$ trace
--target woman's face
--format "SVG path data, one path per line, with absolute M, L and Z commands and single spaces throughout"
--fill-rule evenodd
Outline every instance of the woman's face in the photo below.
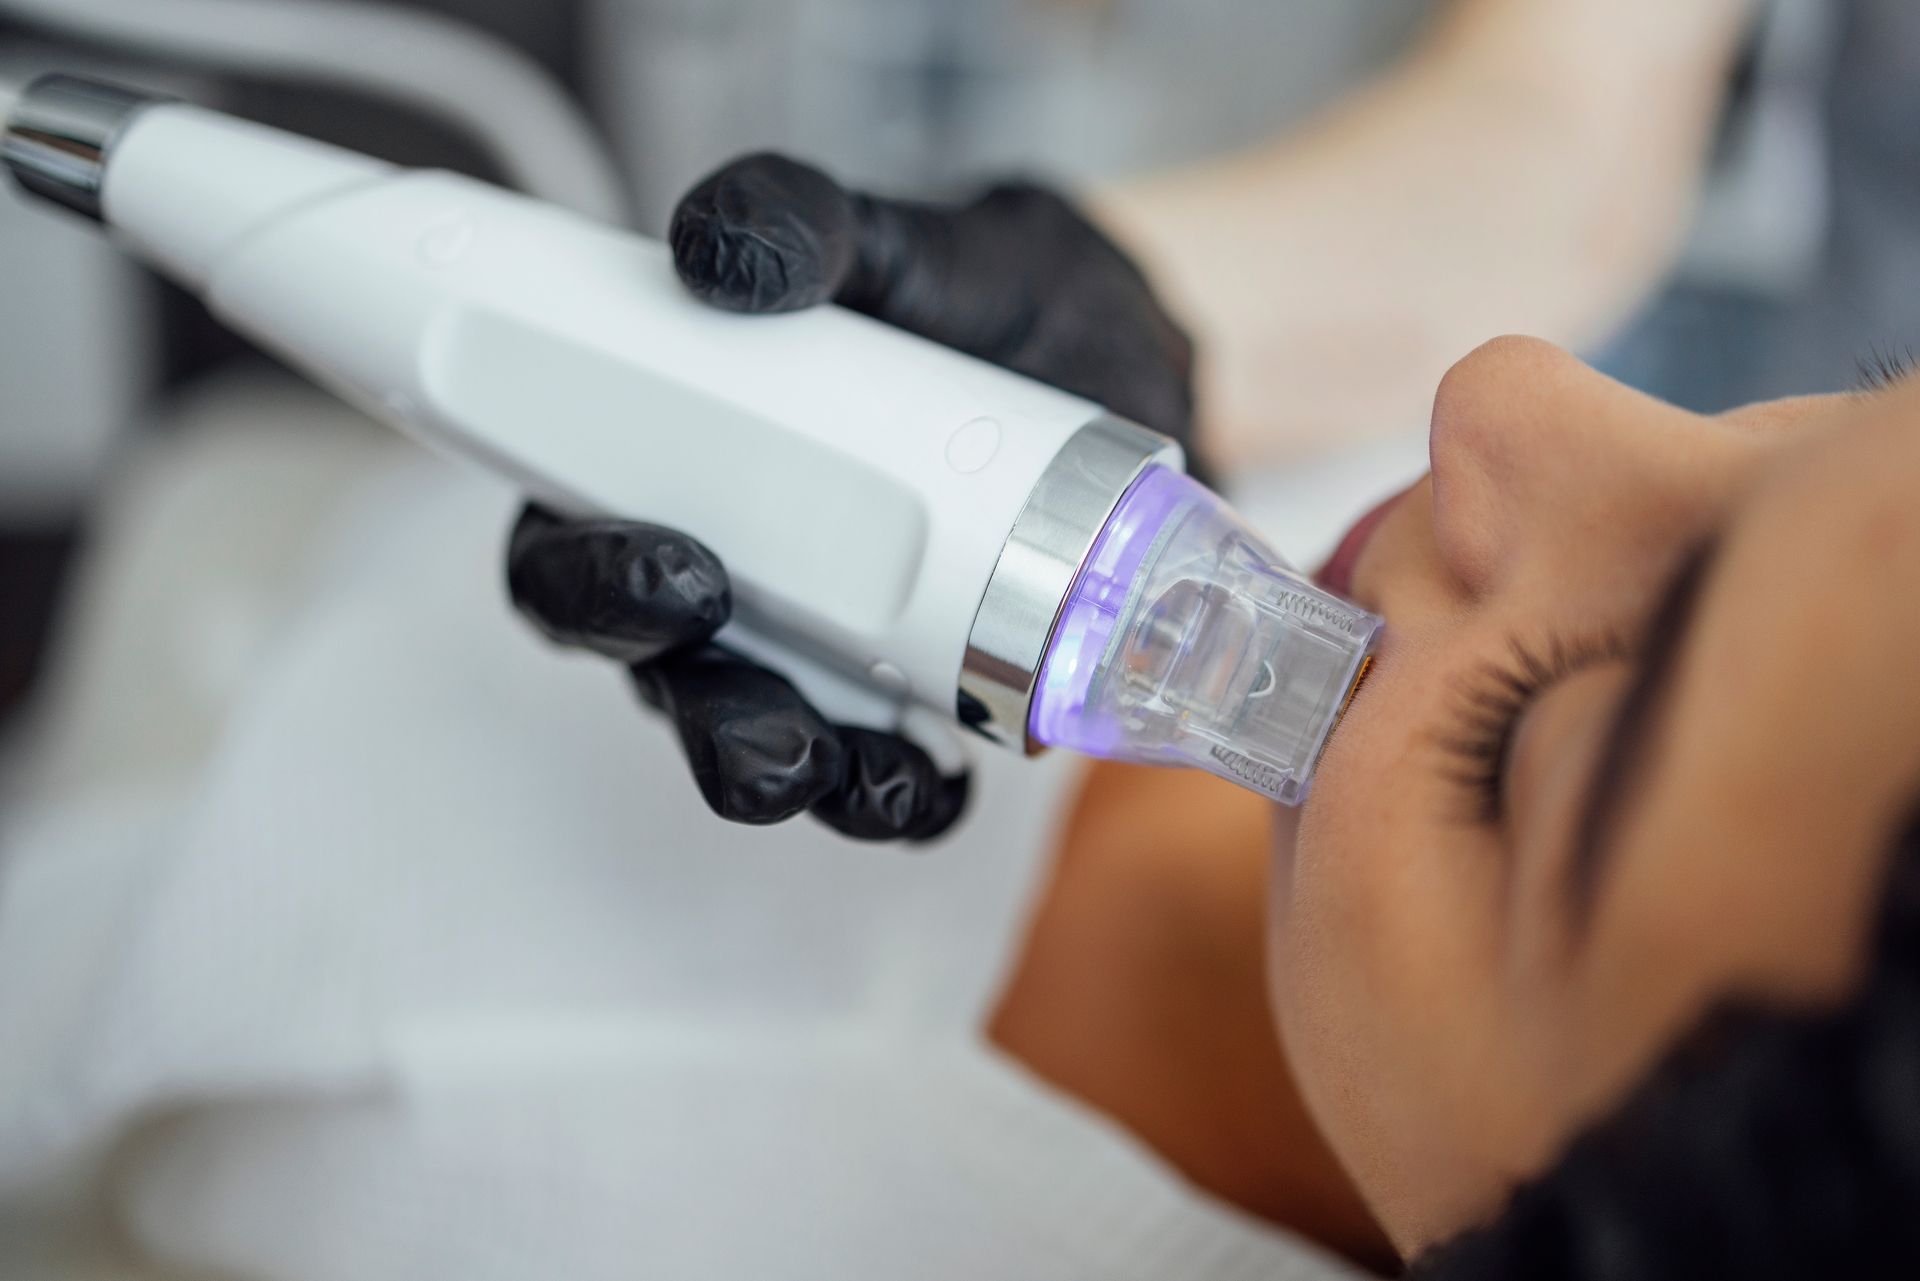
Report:
M 1860 965 L 1882 856 L 1920 782 L 1920 384 L 1696 417 L 1623 389 L 1546 344 L 1506 338 L 1477 351 L 1447 376 L 1433 410 L 1430 475 L 1390 508 L 1355 555 L 1337 558 L 1330 584 L 1390 620 L 1378 665 L 1323 759 L 1311 804 L 1282 820 L 1272 900 L 1272 991 L 1291 1063 L 1310 1107 L 1398 1245 L 1409 1253 L 1496 1213 L 1514 1183 L 1546 1167 L 1577 1128 L 1603 1114 L 1673 1040 L 1723 997 L 1811 1003 L 1843 997 Z

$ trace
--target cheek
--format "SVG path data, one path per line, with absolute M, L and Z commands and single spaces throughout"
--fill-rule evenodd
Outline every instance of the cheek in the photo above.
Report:
M 1330 1142 L 1395 1237 L 1404 1242 L 1429 1225 L 1498 1194 L 1502 1161 L 1488 1150 L 1481 1129 L 1498 1086 L 1487 1073 L 1487 1052 L 1500 1043 L 1497 1001 L 1502 896 L 1499 851 L 1436 818 L 1446 803 L 1431 763 L 1406 727 L 1422 717 L 1386 714 L 1392 706 L 1414 707 L 1420 691 L 1381 682 L 1365 722 L 1345 727 L 1325 760 L 1315 795 L 1302 815 L 1282 824 L 1275 860 L 1269 960 L 1274 1011 L 1301 1092 Z

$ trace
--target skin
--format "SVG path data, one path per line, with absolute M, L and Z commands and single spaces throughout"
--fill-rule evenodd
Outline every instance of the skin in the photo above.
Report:
M 1194 336 L 1202 356 L 1197 376 L 1210 447 L 1222 465 L 1289 459 L 1421 420 L 1448 365 L 1486 335 L 1519 329 L 1577 347 L 1610 335 L 1659 283 L 1685 233 L 1732 65 L 1758 5 L 1742 0 L 1452 0 L 1406 57 L 1308 123 L 1245 151 L 1111 188 L 1093 201 L 1101 220 L 1144 267 Z
M 1221 794 L 1191 778 L 1184 793 L 1108 783 L 1098 819 L 1083 812 L 994 1030 L 1005 1046 L 1127 1123 L 1202 1186 L 1378 1266 L 1364 1226 L 1369 1214 L 1403 1258 L 1496 1214 L 1515 1184 L 1549 1165 L 1570 1137 L 1607 1111 L 1712 1004 L 1737 996 L 1799 1009 L 1841 1002 L 1857 983 L 1887 847 L 1920 790 L 1920 680 L 1908 674 L 1920 637 L 1920 582 L 1920 386 L 1765 405 L 1709 419 L 1623 389 L 1545 342 L 1503 338 L 1453 367 L 1434 401 L 1430 475 L 1392 509 L 1358 560 L 1349 594 L 1390 619 L 1378 667 L 1332 742 L 1305 810 L 1195 823 Z M 1200 1001 L 1226 1019 L 1245 1019 L 1243 974 L 1177 958 L 1235 919 L 1230 899 L 1257 880 L 1266 894 L 1265 987 L 1282 1049 L 1276 1063 L 1243 1052 L 1238 1089 L 1208 1102 L 1222 1065 L 1180 1076 L 1171 1063 L 1190 1026 L 1152 1024 Z M 1715 545 L 1668 681 L 1661 686 L 1618 804 L 1608 808 L 1587 895 L 1573 869 L 1604 737 L 1639 667 L 1650 617 L 1675 571 L 1705 542 Z M 1459 735 L 1463 699 L 1489 665 L 1505 666 L 1512 641 L 1606 644 L 1526 702 L 1501 769 L 1499 814 L 1489 817 L 1444 742 Z M 1146 1004 L 1125 1018 L 1100 1014 L 1099 976 L 1059 958 L 1077 946 L 1099 948 L 1106 974 L 1139 977 Z M 1043 1032 L 1035 994 L 1082 1010 L 1080 1052 Z M 1251 828 L 1266 828 L 1271 862 L 1263 878 L 1245 871 Z M 1072 860 L 1135 869 L 1095 889 Z M 1141 1103 L 1157 1070 L 1160 1104 Z
M 1050 887 L 1036 908 L 1029 935 L 988 1032 L 993 1040 L 1051 1083 L 1120 1121 L 1188 1180 L 1230 1204 L 1297 1230 L 1367 1266 L 1385 1269 L 1395 1257 L 1296 1091 L 1269 1014 L 1264 965 L 1272 806 L 1261 797 L 1202 774 L 1097 762 L 1090 768 L 1057 855 Z

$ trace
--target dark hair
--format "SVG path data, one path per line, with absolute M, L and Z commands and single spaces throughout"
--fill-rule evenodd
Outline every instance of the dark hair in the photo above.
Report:
M 1557 1166 L 1516 1193 L 1501 1218 L 1430 1251 L 1408 1274 L 1419 1281 L 1689 1281 L 1722 1277 L 1761 1281 L 1920 1275 L 1920 821 L 1896 847 L 1887 879 L 1872 967 L 1856 999 L 1832 1013 L 1790 1013 L 1751 1006 L 1728 1008 L 1708 1018 L 1616 1112 L 1573 1143 Z

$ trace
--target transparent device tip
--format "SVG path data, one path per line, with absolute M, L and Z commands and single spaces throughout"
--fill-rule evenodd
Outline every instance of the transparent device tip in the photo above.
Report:
M 1304 801 L 1326 740 L 1369 666 L 1381 619 L 1323 591 L 1292 570 L 1213 493 L 1179 472 L 1156 466 L 1143 473 L 1116 507 L 1077 576 L 1056 622 L 1034 696 L 1028 731 L 1036 741 L 1107 759 L 1198 767 L 1290 805 Z

